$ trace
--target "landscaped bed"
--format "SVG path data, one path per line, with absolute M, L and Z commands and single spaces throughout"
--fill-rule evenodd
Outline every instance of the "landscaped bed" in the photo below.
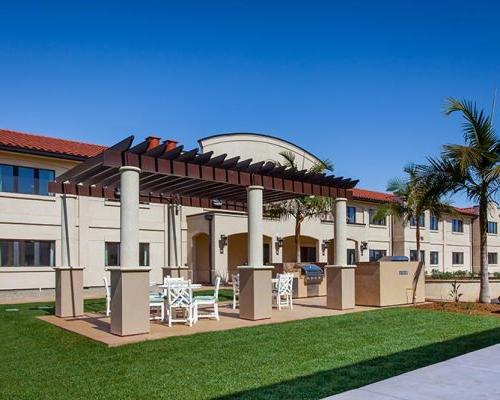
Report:
M 172 399 L 317 399 L 364 385 L 500 342 L 500 318 L 439 312 L 411 307 L 386 309 L 219 332 L 214 332 L 147 342 L 115 348 L 108 348 L 40 321 L 35 317 L 53 312 L 52 304 L 25 304 L 0 307 L 0 398 L 11 399 L 79 399 L 167 398 Z M 103 302 L 86 301 L 88 311 L 102 310 Z
M 441 311 L 451 312 L 462 313 L 470 315 L 488 315 L 493 316 L 500 317 L 500 304 L 486 304 L 470 302 L 433 302 L 419 305 L 418 304 L 417 308 L 421 309 Z

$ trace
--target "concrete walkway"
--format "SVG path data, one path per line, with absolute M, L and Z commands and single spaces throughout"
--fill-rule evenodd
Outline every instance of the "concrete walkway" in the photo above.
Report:
M 403 374 L 395 377 L 327 398 L 329 400 L 432 400 L 436 399 L 443 400 L 459 400 L 500 399 L 500 344 L 473 352 L 436 364 Z

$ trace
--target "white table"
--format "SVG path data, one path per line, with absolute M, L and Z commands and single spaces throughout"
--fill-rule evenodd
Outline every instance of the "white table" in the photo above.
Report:
M 170 286 L 178 286 L 176 285 L 182 286 L 186 285 L 187 287 L 187 283 L 181 282 L 183 283 L 178 282 L 174 282 L 168 285 L 159 285 L 158 288 L 161 289 L 167 289 L 169 285 Z M 194 289 L 199 289 L 203 287 L 201 284 L 191 284 L 191 288 Z

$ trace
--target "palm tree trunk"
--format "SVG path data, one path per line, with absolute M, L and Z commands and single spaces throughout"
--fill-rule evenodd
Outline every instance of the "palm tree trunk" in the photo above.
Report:
M 479 215 L 480 233 L 480 288 L 479 301 L 482 303 L 491 303 L 489 280 L 488 265 L 487 242 L 487 214 L 488 204 L 486 195 L 486 191 L 484 191 L 480 199 Z
M 424 263 L 421 261 L 420 250 L 421 245 L 420 240 L 420 233 L 419 216 L 417 216 L 416 227 L 416 249 L 418 266 L 413 280 L 413 288 L 412 293 L 413 291 L 412 300 L 412 304 L 416 304 L 416 292 L 418 285 L 419 280 Z
M 300 235 L 301 237 L 301 221 L 298 219 L 296 219 L 295 224 L 295 237 L 296 257 L 296 262 L 299 263 L 301 262 L 301 252 L 300 248 L 301 240 Z

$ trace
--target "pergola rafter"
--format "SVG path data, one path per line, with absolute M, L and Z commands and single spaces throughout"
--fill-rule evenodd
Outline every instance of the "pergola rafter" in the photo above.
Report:
M 79 195 L 115 199 L 120 199 L 120 168 L 126 166 L 140 167 L 139 191 L 141 200 L 156 203 L 165 203 L 204 204 L 208 207 L 213 206 L 213 201 L 218 200 L 218 207 L 232 209 L 244 209 L 247 195 L 246 188 L 255 185 L 264 187 L 263 198 L 264 203 L 286 200 L 296 197 L 312 195 L 330 197 L 350 197 L 349 189 L 354 187 L 358 181 L 330 175 L 312 173 L 306 170 L 294 170 L 270 161 L 254 161 L 250 159 L 241 160 L 239 156 L 227 158 L 227 154 L 214 155 L 213 152 L 201 153 L 196 149 L 185 151 L 182 145 L 168 150 L 166 143 L 151 148 L 148 139 L 132 147 L 134 137 L 130 136 L 99 154 L 57 177 L 55 182 L 50 183 L 49 190 L 55 193 Z

